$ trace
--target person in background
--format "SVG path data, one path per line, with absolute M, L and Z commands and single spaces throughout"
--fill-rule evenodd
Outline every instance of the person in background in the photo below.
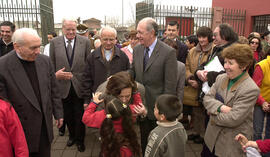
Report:
M 191 106 L 184 104 L 183 105 L 183 115 L 181 119 L 180 118 L 180 122 L 184 125 L 185 129 L 189 129 L 193 128 L 193 119 L 191 115 L 192 115 L 192 106 Z M 194 47 L 196 47 L 199 41 L 198 40 L 197 36 L 195 35 L 190 35 L 190 37 L 189 35 L 185 41 L 186 46 L 187 44 L 188 50 L 189 51 Z M 189 121 L 188 117 L 190 114 L 191 118 Z M 187 62 L 187 59 L 186 60 Z
M 50 45 L 50 41 L 54 38 L 58 36 L 57 35 L 55 32 L 50 32 L 50 34 L 49 32 L 47 36 L 48 40 L 48 44 L 45 45 L 44 49 L 43 54 L 49 56 L 50 52 L 49 54 Z
M 267 42 L 264 46 L 263 50 L 265 54 L 269 52 L 270 50 L 270 35 L 269 33 L 266 37 L 266 42 Z
M 148 138 L 148 144 L 147 144 L 144 157 L 174 157 L 178 156 L 185 157 L 185 147 L 187 139 L 186 132 L 182 124 L 178 122 L 177 117 L 181 114 L 182 106 L 179 102 L 179 99 L 174 95 L 167 94 L 163 94 L 158 97 L 155 104 L 154 112 L 155 118 L 156 116 L 158 126 L 152 130 Z
M 269 106 L 270 100 L 270 73 L 270 55 L 268 52 L 267 58 L 261 61 L 255 65 L 255 70 L 253 75 L 253 79 L 254 81 L 260 89 L 260 95 L 257 100 L 256 104 L 254 108 L 254 114 L 253 127 L 254 131 L 253 140 L 256 140 L 263 139 L 262 136 L 264 128 L 265 126 L 265 134 L 264 139 L 270 139 L 270 113 L 269 115 L 270 109 L 270 104 Z M 265 124 L 264 120 L 266 116 L 266 122 Z
M 84 24 L 81 24 L 77 25 L 77 33 L 76 31 L 77 34 L 87 38 L 89 37 L 89 32 L 88 27 Z
M 133 49 L 139 42 L 139 41 L 136 35 L 137 35 L 137 31 L 135 30 L 131 30 L 129 34 L 129 45 L 120 49 L 126 54 L 129 59 L 130 64 L 132 64 L 133 58 Z
M 0 98 L 0 147 L 0 156 L 3 157 L 28 157 L 29 153 L 27 143 L 25 137 L 24 131 L 21 125 L 21 123 L 17 115 L 17 114 L 11 104 L 10 104 L 2 98 Z
M 260 34 L 257 32 L 252 32 L 248 35 L 248 39 L 252 38 L 250 37 L 255 37 L 260 38 Z
M 183 62 L 177 61 L 177 68 L 178 72 L 177 79 L 177 84 L 176 88 L 177 92 L 177 96 L 181 105 L 183 104 L 184 91 L 185 79 L 185 75 L 186 71 L 185 68 L 185 64 L 181 63 Z M 165 43 L 167 44 L 176 50 L 176 54 L 178 52 L 177 49 L 178 48 L 175 40 L 169 39 L 165 39 L 164 42 Z
M 259 88 L 248 74 L 248 68 L 253 64 L 253 53 L 249 46 L 244 44 L 234 44 L 222 50 L 222 56 L 224 59 L 224 66 L 226 73 L 218 75 L 216 81 L 213 85 L 208 93 L 204 97 L 203 104 L 210 116 L 205 135 L 204 140 L 209 152 L 208 157 L 216 156 L 221 157 L 244 157 L 245 155 L 240 146 L 234 139 L 239 132 L 245 135 L 248 139 L 252 138 L 253 131 L 252 127 L 253 121 L 253 109 L 260 92 Z
M 13 34 L 15 31 L 15 26 L 12 22 L 8 21 L 5 21 L 0 24 L 1 36 L 2 38 L 0 40 L 0 57 L 3 56 L 14 49 L 12 39 Z
M 249 44 L 254 53 L 253 53 L 255 61 L 255 64 L 259 62 L 265 58 L 264 53 L 262 51 L 262 47 L 260 38 L 256 37 L 250 37 L 249 40 Z
M 195 35 L 190 35 L 186 38 L 185 43 L 187 45 L 188 49 L 189 50 L 193 49 L 192 48 L 197 46 L 198 42 L 199 42 L 197 36 Z
M 194 75 L 196 70 L 202 63 L 206 62 L 207 59 L 212 52 L 213 48 L 214 47 L 212 42 L 213 40 L 213 33 L 212 31 L 209 27 L 203 26 L 197 30 L 196 34 L 199 41 L 199 42 L 195 48 L 191 49 L 186 60 L 186 79 L 187 85 L 185 86 L 184 93 L 185 97 L 184 98 L 184 104 L 187 106 L 191 106 L 192 108 L 192 114 L 191 119 L 193 119 L 193 126 L 192 133 L 188 136 L 188 140 L 193 140 L 194 143 L 201 144 L 203 143 L 203 139 L 205 130 L 205 110 L 203 106 L 203 104 L 198 102 L 198 94 L 202 85 L 196 80 Z
M 264 32 L 261 36 L 261 38 L 262 50 L 264 50 L 264 47 L 268 44 L 267 41 L 267 37 L 270 33 L 270 31 L 268 31 Z M 265 54 L 268 52 L 264 52 Z
M 249 44 L 249 40 L 245 37 L 243 36 L 239 36 L 238 39 L 238 43 L 241 44 Z
M 171 39 L 176 40 L 178 49 L 178 53 L 177 60 L 180 61 L 185 64 L 187 55 L 188 53 L 188 47 L 178 39 L 179 33 L 179 24 L 175 21 L 170 21 L 167 26 L 167 28 L 166 32 L 167 38 Z

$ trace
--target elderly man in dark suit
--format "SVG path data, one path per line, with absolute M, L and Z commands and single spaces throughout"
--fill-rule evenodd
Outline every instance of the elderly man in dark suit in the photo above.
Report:
M 144 153 L 147 142 L 147 138 L 150 132 L 156 125 L 156 120 L 154 114 L 154 109 L 155 101 L 158 96 L 162 94 L 172 94 L 176 95 L 177 75 L 177 63 L 175 50 L 166 44 L 161 41 L 157 39 L 158 26 L 154 19 L 150 18 L 143 18 L 139 23 L 137 27 L 137 36 L 141 44 L 134 48 L 133 61 L 132 67 L 130 71 L 131 75 L 135 78 L 136 81 L 144 85 L 145 89 L 145 96 L 146 102 L 145 106 L 147 107 L 148 112 L 147 116 L 144 121 L 141 122 L 141 126 L 142 148 Z
M 85 126 L 81 121 L 84 109 L 83 110 L 82 87 L 82 77 L 83 71 L 85 67 L 85 62 L 87 57 L 90 52 L 90 42 L 87 38 L 77 35 L 76 34 L 76 20 L 68 19 L 64 19 L 62 23 L 63 24 L 62 29 L 64 35 L 53 39 L 50 43 L 50 57 L 52 61 L 57 79 L 60 86 L 60 92 L 64 108 L 64 116 L 69 132 L 69 139 L 66 146 L 71 146 L 76 143 L 79 152 L 83 152 L 85 149 L 84 141 L 85 133 Z
M 117 33 L 115 29 L 110 27 L 105 27 L 100 30 L 101 37 L 101 46 L 95 50 L 87 57 L 87 61 L 83 79 L 84 99 L 84 103 L 85 107 L 89 104 L 90 100 L 92 97 L 92 93 L 94 93 L 100 84 L 104 82 L 110 76 L 118 72 L 128 70 L 130 66 L 128 57 L 127 57 L 125 53 L 115 46 L 116 42 Z
M 0 59 L 0 95 L 10 101 L 18 115 L 23 127 L 27 142 L 30 154 L 30 157 L 50 157 L 50 148 L 53 137 L 53 125 L 52 116 L 53 114 L 59 128 L 63 122 L 63 114 L 62 103 L 60 98 L 52 65 L 48 57 L 40 54 L 40 49 L 41 41 L 36 31 L 28 28 L 23 28 L 18 30 L 14 33 L 12 38 L 15 50 L 12 51 Z

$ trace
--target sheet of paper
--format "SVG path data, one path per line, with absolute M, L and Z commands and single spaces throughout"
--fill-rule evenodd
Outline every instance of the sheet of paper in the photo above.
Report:
M 209 62 L 205 67 L 204 65 L 204 70 L 209 71 L 213 71 L 218 72 L 223 71 L 225 70 L 223 66 L 220 62 L 218 58 L 218 56 L 215 56 L 217 57 L 213 57 L 215 58 Z M 210 88 L 208 84 L 208 82 L 204 82 L 202 86 L 202 90 L 206 95 L 209 92 Z

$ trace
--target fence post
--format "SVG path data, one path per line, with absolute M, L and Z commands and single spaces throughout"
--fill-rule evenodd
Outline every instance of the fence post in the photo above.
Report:
M 213 10 L 215 11 L 213 11 L 213 15 L 212 30 L 213 30 L 219 25 L 223 22 L 222 21 L 223 8 L 219 7 L 215 7 Z

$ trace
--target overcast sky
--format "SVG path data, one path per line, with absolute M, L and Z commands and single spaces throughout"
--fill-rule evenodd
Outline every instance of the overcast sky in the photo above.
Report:
M 55 23 L 59 23 L 61 22 L 63 18 L 68 17 L 76 18 L 81 17 L 81 21 L 82 20 L 88 19 L 93 17 L 98 19 L 104 22 L 105 17 L 106 15 L 107 19 L 111 17 L 117 17 L 119 20 L 119 22 L 122 22 L 122 1 L 123 1 L 124 5 L 124 23 L 132 21 L 134 21 L 135 17 L 135 5 L 137 2 L 141 2 L 143 0 L 57 0 L 53 0 L 54 15 L 54 19 Z M 212 0 L 155 0 L 154 3 L 164 5 L 162 4 L 171 5 L 195 6 L 206 7 L 211 7 L 212 3 Z

